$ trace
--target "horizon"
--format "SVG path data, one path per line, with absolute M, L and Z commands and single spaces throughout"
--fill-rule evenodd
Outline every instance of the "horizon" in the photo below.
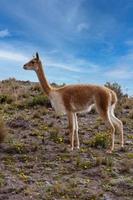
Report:
M 43 64 L 46 65 L 44 70 L 50 83 L 64 84 L 70 84 L 83 83 L 104 85 L 107 82 L 113 83 L 116 82 L 122 87 L 122 91 L 130 96 L 133 96 L 133 30 L 132 26 L 133 16 L 133 3 L 129 0 L 126 1 L 122 0 L 117 2 L 114 0 L 107 2 L 104 0 L 73 0 L 72 2 L 69 0 L 62 0 L 64 1 L 54 0 L 45 1 L 39 0 L 33 0 L 31 4 L 25 0 L 19 2 L 16 0 L 11 1 L 9 0 L 1 0 L 0 15 L 0 80 L 4 80 L 10 78 L 15 78 L 16 80 L 25 81 L 38 82 L 37 75 L 33 72 L 28 72 L 23 69 L 23 64 L 32 58 L 32 55 L 38 51 Z

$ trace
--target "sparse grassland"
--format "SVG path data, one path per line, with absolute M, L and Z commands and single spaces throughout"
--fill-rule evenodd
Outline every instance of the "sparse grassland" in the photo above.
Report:
M 14 79 L 10 79 L 5 81 L 0 82 L 0 115 L 4 122 L 0 122 L 0 131 L 5 134 L 8 131 L 7 139 L 0 145 L 0 199 L 22 199 L 27 200 L 31 199 L 36 200 L 92 200 L 131 200 L 133 197 L 133 109 L 133 98 L 128 98 L 124 96 L 121 100 L 120 105 L 117 106 L 116 114 L 123 121 L 124 125 L 125 148 L 122 152 L 120 148 L 120 134 L 116 134 L 115 150 L 112 155 L 105 154 L 110 142 L 109 132 L 107 131 L 103 122 L 96 113 L 94 109 L 90 114 L 79 114 L 79 134 L 81 146 L 80 150 L 74 149 L 73 153 L 69 148 L 69 137 L 67 127 L 67 118 L 64 116 L 58 117 L 52 109 L 49 100 L 43 93 L 39 85 L 34 83 L 18 81 Z

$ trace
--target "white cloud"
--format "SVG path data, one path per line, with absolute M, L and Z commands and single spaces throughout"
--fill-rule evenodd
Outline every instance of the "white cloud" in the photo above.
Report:
M 125 41 L 125 44 L 129 46 L 133 46 L 133 40 L 129 40 Z
M 59 51 L 57 49 L 53 49 L 48 51 L 47 50 L 47 54 L 52 55 L 57 54 Z
M 13 52 L 5 50 L 0 50 L 0 59 L 9 60 L 17 61 L 21 62 L 19 61 L 23 61 L 27 60 L 27 58 L 24 54 L 15 52 Z
M 0 38 L 4 38 L 5 37 L 10 36 L 10 31 L 9 33 L 8 29 L 2 29 L 4 30 L 0 30 Z
M 72 59 L 69 59 L 69 63 L 65 62 L 67 61 L 64 61 L 68 59 L 64 59 L 61 61 L 56 57 L 46 56 L 48 57 L 44 57 L 45 62 L 47 66 L 55 68 L 59 68 L 67 71 L 74 72 L 81 72 L 81 69 L 78 64 L 77 66 L 74 60 L 73 62 Z
M 61 52 L 57 49 L 53 49 L 53 50 L 46 52 L 43 54 L 45 55 L 41 54 L 41 58 L 43 58 L 44 62 L 42 63 L 47 65 L 45 66 L 52 67 L 55 71 L 56 69 L 56 68 L 70 72 L 77 73 L 88 74 L 96 72 L 99 70 L 99 66 L 93 63 L 88 60 L 84 59 L 76 58 L 70 54 L 66 53 L 64 53 L 61 57 L 60 54 Z M 4 43 L 0 43 L 0 61 L 6 61 L 8 64 L 10 61 L 14 62 L 14 65 L 16 64 L 15 62 L 17 62 L 21 64 L 22 62 L 24 63 L 31 59 L 32 59 L 32 57 L 33 47 L 29 46 L 28 48 L 29 48 L 27 51 L 26 47 L 22 47 L 19 45 L 15 45 Z M 30 51 L 31 55 L 29 57 L 29 53 Z
M 85 59 L 74 58 L 74 57 L 68 54 L 65 54 L 62 60 L 59 60 L 58 56 L 56 57 L 49 57 L 51 56 L 44 57 L 44 58 L 46 65 L 50 66 L 51 67 L 63 69 L 67 71 L 81 73 L 89 74 L 91 73 L 98 72 L 99 70 L 99 66 Z
M 78 24 L 77 28 L 78 32 L 85 31 L 83 30 L 88 30 L 89 29 L 89 25 L 87 23 L 83 22 L 83 23 Z
M 49 62 L 46 62 L 48 66 L 53 67 L 59 68 L 62 69 L 73 72 L 81 72 L 81 69 L 77 67 L 62 63 L 47 61 Z
M 118 80 L 119 78 L 119 80 L 122 79 L 128 79 L 133 78 L 133 71 L 129 71 L 131 70 L 124 68 L 126 69 L 122 68 L 115 68 L 117 69 L 110 70 L 107 72 L 105 72 L 105 75 L 113 79 L 113 78 Z
M 117 58 L 117 62 L 112 65 L 114 66 L 109 66 L 109 70 L 104 73 L 104 75 L 111 79 L 112 80 L 116 80 L 114 81 L 121 80 L 126 81 L 131 80 L 129 81 L 133 80 L 133 54 L 131 53 L 129 53 L 125 55 Z
M 117 58 L 117 62 L 113 64 L 115 66 L 111 67 L 113 66 L 108 67 L 111 69 L 107 71 L 106 70 L 105 75 L 106 75 L 111 78 L 113 79 L 114 78 L 118 80 L 122 79 L 125 80 L 129 79 L 133 79 L 133 52 L 130 52 L 122 56 Z

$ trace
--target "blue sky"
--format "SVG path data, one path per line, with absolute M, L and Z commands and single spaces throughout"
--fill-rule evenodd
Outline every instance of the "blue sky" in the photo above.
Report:
M 0 80 L 6 79 L 10 77 L 14 77 L 20 80 L 26 80 L 37 81 L 37 77 L 34 72 L 24 71 L 22 67 L 25 62 L 32 58 L 33 54 L 37 51 L 39 52 L 42 59 L 47 77 L 50 82 L 73 84 L 78 83 L 104 84 L 106 81 L 120 83 L 125 93 L 126 92 L 133 96 L 133 0 L 73 0 L 34 0 L 30 1 L 24 0 L 0 0 Z

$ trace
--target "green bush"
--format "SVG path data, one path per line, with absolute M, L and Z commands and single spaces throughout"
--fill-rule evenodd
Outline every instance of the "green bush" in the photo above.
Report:
M 37 84 L 33 84 L 30 89 L 32 91 L 42 92 L 42 90 L 40 86 L 40 84 L 36 83 Z
M 107 148 L 108 147 L 110 143 L 110 139 L 109 134 L 101 132 L 102 133 L 97 133 L 88 143 L 91 147 L 95 147 L 98 148 L 96 147 Z
M 5 103 L 9 104 L 13 102 L 13 98 L 10 96 L 5 94 L 1 94 L 3 95 L 0 95 L 0 103 L 3 104 L 1 103 Z
M 93 167 L 93 163 L 91 161 L 87 160 L 87 161 L 82 159 L 78 157 L 76 162 L 76 166 L 81 169 L 89 169 Z
M 29 100 L 26 102 L 26 106 L 31 107 L 39 105 L 49 107 L 50 106 L 50 102 L 48 98 L 46 98 L 48 97 L 43 95 L 40 95 L 33 97 Z
M 109 156 L 105 157 L 101 157 L 103 156 L 99 157 L 96 157 L 95 160 L 95 166 L 104 165 L 106 165 L 108 167 L 112 167 L 113 165 L 113 161 L 112 157 Z
M 5 186 L 5 178 L 4 174 L 0 172 L 0 186 L 1 188 L 4 184 Z
M 132 119 L 133 119 L 133 111 L 132 109 L 129 113 L 129 118 Z
M 7 134 L 7 129 L 6 131 L 5 125 L 2 119 L 1 118 L 0 116 L 0 143 L 3 142 L 3 141 L 5 138 Z
M 121 87 L 118 83 L 112 83 L 108 82 L 103 86 L 110 88 L 110 89 L 115 91 L 117 95 L 118 98 L 123 98 L 121 97 L 127 96 L 123 94 Z
M 59 129 L 57 128 L 51 128 L 49 129 L 50 135 L 49 136 L 50 140 L 54 141 L 56 143 L 63 143 L 64 142 L 64 138 L 61 136 L 59 136 Z

